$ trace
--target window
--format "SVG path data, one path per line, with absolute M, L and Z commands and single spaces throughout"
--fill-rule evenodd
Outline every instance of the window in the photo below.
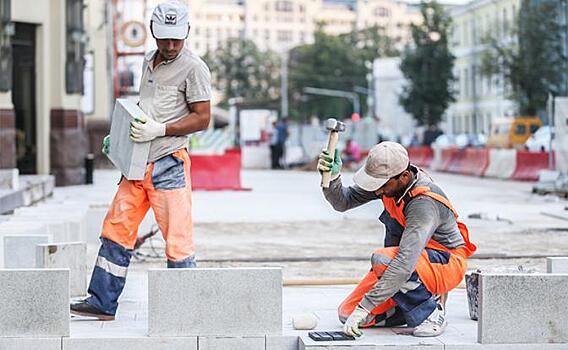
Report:
M 531 134 L 533 134 L 541 127 L 537 124 L 531 124 L 530 126 L 530 130 Z
M 0 91 L 4 92 L 6 91 L 10 91 L 12 87 L 12 69 L 11 71 L 12 57 L 11 42 L 10 38 L 14 30 L 14 24 L 10 22 L 11 20 L 11 0 L 0 0 Z
M 84 24 L 83 15 L 84 5 L 83 0 L 66 0 L 66 50 L 65 79 L 66 91 L 68 94 L 79 93 L 83 94 L 84 88 L 83 72 L 85 67 L 85 49 L 88 39 L 88 37 L 84 29 Z
M 526 132 L 526 126 L 521 124 L 517 124 L 519 125 L 516 125 L 515 132 L 516 135 L 524 135 Z
M 290 1 L 277 1 L 275 5 L 275 9 L 276 11 L 285 12 L 292 12 L 293 10 L 293 3 Z
M 293 35 L 292 31 L 280 30 L 277 33 L 277 40 L 281 42 L 288 42 L 292 41 Z
M 374 13 L 375 11 L 375 15 L 379 17 L 390 17 L 390 9 L 383 7 L 376 7 Z
M 270 37 L 270 32 L 269 30 L 265 30 L 264 32 L 265 40 L 269 41 L 271 36 Z

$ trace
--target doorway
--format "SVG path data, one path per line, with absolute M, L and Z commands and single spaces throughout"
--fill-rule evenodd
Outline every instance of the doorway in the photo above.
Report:
M 12 100 L 14 107 L 16 119 L 16 152 L 17 164 L 20 174 L 37 174 L 37 134 L 36 101 L 36 65 L 35 61 L 36 45 L 36 25 L 24 23 L 15 23 L 15 34 L 12 38 L 12 44 L 13 66 L 12 75 Z

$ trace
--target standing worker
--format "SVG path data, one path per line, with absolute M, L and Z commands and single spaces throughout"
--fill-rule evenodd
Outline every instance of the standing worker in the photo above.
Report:
M 337 150 L 333 160 L 325 150 L 319 155 L 318 170 L 322 172 L 330 171 L 332 179 L 330 187 L 323 189 L 325 198 L 337 211 L 344 211 L 381 198 L 384 208 L 379 220 L 385 225 L 385 248 L 376 250 L 371 257 L 371 270 L 348 297 L 343 301 L 338 310 L 340 320 L 344 325 L 344 332 L 357 337 L 362 334 L 359 328 L 378 326 L 392 327 L 405 324 L 414 328 L 413 335 L 419 337 L 439 336 L 447 325 L 442 297 L 462 282 L 467 266 L 467 259 L 476 251 L 476 246 L 470 242 L 467 227 L 457 220 L 458 215 L 445 194 L 426 173 L 410 163 L 407 151 L 401 144 L 386 141 L 378 144 L 371 149 L 364 165 L 354 176 L 355 186 L 343 187 L 340 175 L 341 161 Z
M 276 143 L 274 147 L 276 154 L 275 156 L 276 160 L 276 169 L 283 169 L 285 166 L 285 160 L 286 150 L 285 145 L 287 140 L 289 136 L 289 131 L 288 118 L 284 117 L 275 123 L 275 127 L 276 139 Z
M 206 64 L 197 56 L 183 46 L 190 30 L 187 8 L 180 1 L 168 1 L 158 5 L 154 11 L 149 25 L 158 48 L 145 56 L 141 81 L 139 107 L 148 115 L 145 119 L 132 121 L 130 128 L 130 139 L 135 142 L 151 142 L 149 157 L 144 180 L 128 180 L 123 177 L 103 224 L 100 248 L 88 290 L 89 297 L 77 303 L 71 304 L 71 313 L 106 320 L 113 320 L 118 306 L 118 299 L 124 287 L 127 271 L 136 239 L 139 225 L 151 206 L 154 212 L 156 220 L 166 242 L 167 268 L 187 268 L 196 267 L 192 234 L 192 198 L 190 172 L 190 160 L 187 149 L 189 134 L 206 129 L 210 121 L 210 73 Z M 108 153 L 108 136 L 103 145 L 103 152 Z

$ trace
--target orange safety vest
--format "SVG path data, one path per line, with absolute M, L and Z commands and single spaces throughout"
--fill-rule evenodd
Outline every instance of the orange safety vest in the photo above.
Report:
M 418 273 L 428 290 L 436 294 L 442 294 L 456 287 L 461 281 L 467 267 L 466 259 L 474 254 L 477 248 L 469 239 L 469 234 L 467 226 L 458 220 L 458 214 L 449 201 L 444 195 L 434 192 L 430 186 L 423 185 L 419 185 L 410 190 L 406 196 L 402 199 L 398 205 L 396 199 L 383 196 L 382 201 L 385 209 L 404 229 L 406 226 L 406 219 L 403 211 L 405 206 L 409 201 L 418 196 L 427 196 L 441 203 L 452 211 L 457 222 L 458 228 L 464 240 L 465 245 L 451 250 L 430 238 L 425 248 L 429 248 L 450 253 L 451 258 L 448 264 L 439 266 L 439 264 L 429 265 L 426 252 L 422 252 L 426 259 L 420 259 L 416 267 Z

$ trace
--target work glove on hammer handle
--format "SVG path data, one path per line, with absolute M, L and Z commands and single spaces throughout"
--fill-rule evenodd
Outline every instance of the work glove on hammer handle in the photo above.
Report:
M 342 163 L 339 150 L 335 149 L 334 159 L 332 159 L 327 150 L 323 150 L 320 154 L 318 158 L 318 163 L 317 168 L 320 173 L 327 172 L 331 172 L 331 179 L 332 181 L 338 178 L 342 167 Z

